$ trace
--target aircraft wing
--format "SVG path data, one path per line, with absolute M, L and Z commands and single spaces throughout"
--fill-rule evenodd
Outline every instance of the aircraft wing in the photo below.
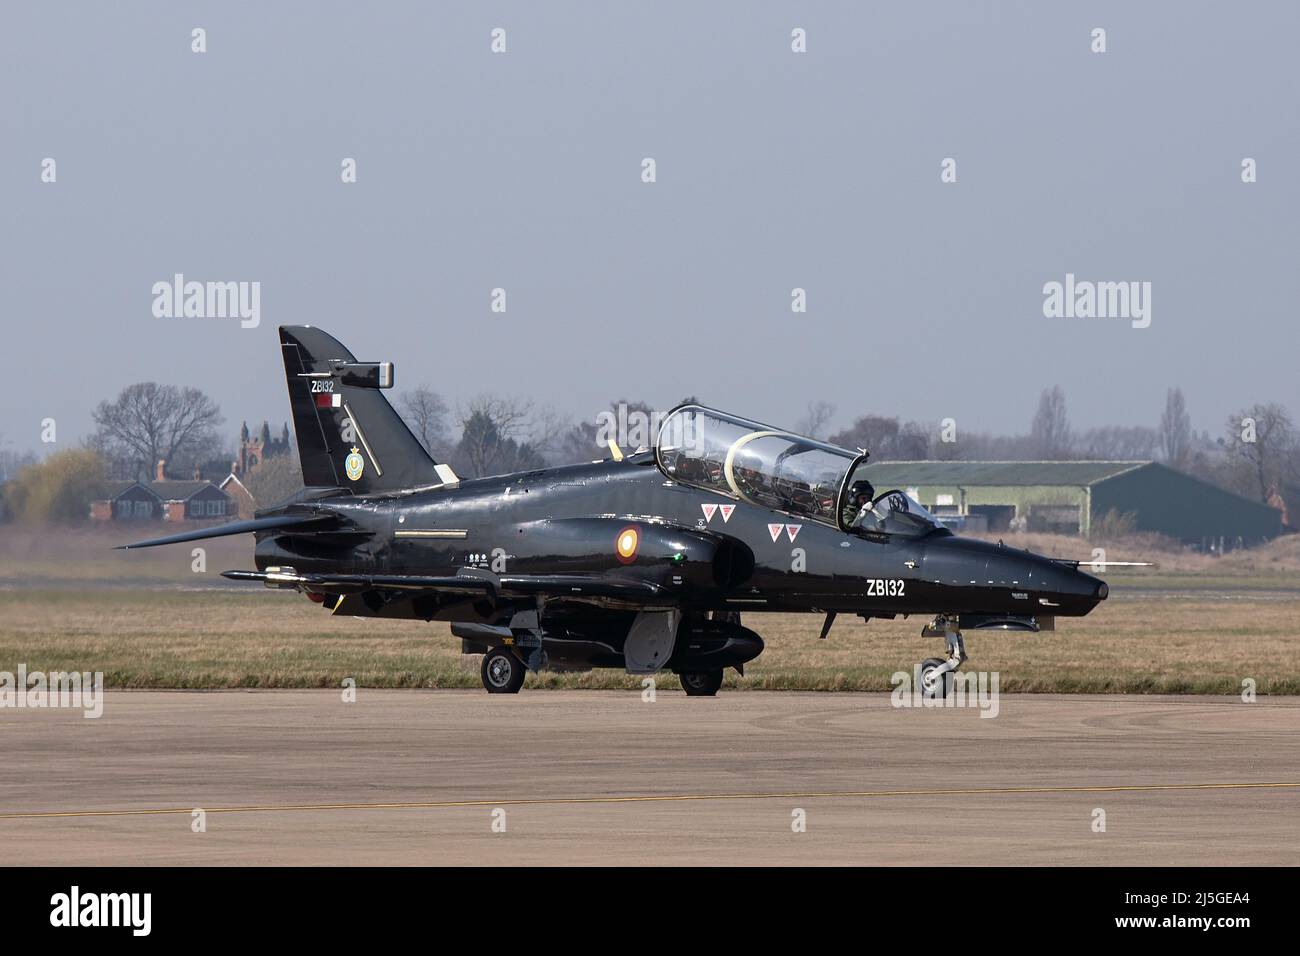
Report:
M 279 529 L 297 529 L 301 531 L 317 531 L 332 528 L 339 523 L 334 515 L 308 514 L 288 514 L 233 522 L 138 542 L 116 546 L 118 550 L 136 549 L 245 533 Z

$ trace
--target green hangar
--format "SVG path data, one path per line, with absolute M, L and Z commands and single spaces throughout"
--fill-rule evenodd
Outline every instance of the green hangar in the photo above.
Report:
M 960 524 L 972 531 L 1022 530 L 1087 536 L 1109 515 L 1131 517 L 1135 531 L 1159 533 L 1210 551 L 1256 545 L 1277 536 L 1282 530 L 1281 512 L 1153 461 L 894 461 L 871 464 L 867 473 L 878 493 L 895 488 L 902 489 L 947 523 Z

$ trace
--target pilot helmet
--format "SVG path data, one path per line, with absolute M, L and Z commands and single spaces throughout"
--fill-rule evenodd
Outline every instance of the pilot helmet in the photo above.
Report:
M 864 479 L 860 479 L 852 483 L 849 490 L 848 501 L 855 503 L 865 503 L 859 500 L 865 498 L 866 503 L 874 499 L 874 489 L 870 482 Z

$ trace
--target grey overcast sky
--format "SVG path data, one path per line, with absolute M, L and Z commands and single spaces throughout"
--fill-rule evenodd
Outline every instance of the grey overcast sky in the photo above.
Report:
M 923 420 L 956 417 L 959 429 L 1025 431 L 1042 387 L 1063 385 L 1074 425 L 1157 423 L 1167 386 L 1184 387 L 1195 427 L 1220 431 L 1229 412 L 1255 401 L 1280 400 L 1300 414 L 1296 311 L 1300 242 L 1300 4 L 1292 2 L 996 3 L 961 2 L 71 3 L 13 0 L 0 7 L 0 254 L 7 375 L 0 440 L 17 449 L 38 447 L 41 418 L 55 417 L 62 448 L 89 432 L 93 404 L 142 379 L 202 387 L 221 403 L 232 442 L 240 421 L 288 418 L 275 326 L 308 322 L 329 329 L 363 359 L 396 361 L 398 389 L 428 383 L 453 403 L 486 392 L 529 397 L 584 422 L 619 396 L 667 407 L 685 394 L 761 420 L 791 426 L 814 399 L 837 405 L 836 427 L 867 411 Z M 1136 330 L 1127 320 L 1045 318 L 1043 284 L 1069 274 L 1088 280 L 1151 282 L 1151 326 Z M 180 272 L 189 280 L 261 282 L 261 326 L 244 330 L 237 319 L 154 318 L 152 286 Z M 792 288 L 807 289 L 807 314 L 791 313 Z M 357 183 L 340 182 L 343 157 L 357 159 Z M 506 289 L 507 312 L 489 311 L 492 288 Z M 191 53 L 192 28 L 206 29 L 207 53 Z M 1242 183 L 1242 158 L 1257 160 L 1258 182 Z M 957 160 L 957 183 L 939 181 L 944 158 Z M 507 53 L 490 52 L 494 27 L 506 29 Z M 657 183 L 641 182 L 643 157 L 657 161 Z M 791 52 L 793 28 L 807 30 L 807 53 Z M 56 160 L 57 182 L 40 181 L 44 158 Z M 1106 53 L 1091 52 L 1095 27 L 1106 29 Z

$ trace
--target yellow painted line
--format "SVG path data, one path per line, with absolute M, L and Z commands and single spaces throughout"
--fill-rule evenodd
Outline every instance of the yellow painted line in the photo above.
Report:
M 969 796 L 992 795 L 1170 792 L 1224 790 L 1300 789 L 1298 782 L 1213 783 L 1080 787 L 963 788 L 844 791 L 814 791 L 640 795 L 588 797 L 381 803 L 258 805 L 202 808 L 207 813 L 232 813 L 404 809 L 440 809 L 521 806 L 561 806 L 665 802 L 848 798 L 871 798 L 913 796 Z M 104 817 L 191 813 L 196 806 L 123 810 L 36 811 L 0 813 L 0 820 L 79 817 Z
M 442 530 L 399 530 L 394 533 L 398 537 L 450 538 L 455 538 L 462 539 L 467 537 L 467 530 L 461 529 L 444 529 Z

